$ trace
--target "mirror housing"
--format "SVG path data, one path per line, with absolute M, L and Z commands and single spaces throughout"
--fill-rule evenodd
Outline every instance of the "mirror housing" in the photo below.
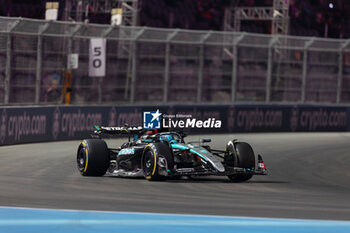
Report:
M 203 142 L 201 143 L 207 143 L 211 142 L 211 139 L 209 138 L 204 139 L 200 140 Z

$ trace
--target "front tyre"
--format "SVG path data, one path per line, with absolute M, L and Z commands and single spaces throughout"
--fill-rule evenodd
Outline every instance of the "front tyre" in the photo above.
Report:
M 150 181 L 165 180 L 168 174 L 168 171 L 173 169 L 174 165 L 174 161 L 172 152 L 168 145 L 164 143 L 154 143 L 147 145 L 144 149 L 143 155 L 141 161 L 141 165 L 143 172 L 145 178 Z
M 110 157 L 108 148 L 104 140 L 98 139 L 85 139 L 79 146 L 77 154 L 77 167 L 81 175 L 86 176 L 103 176 L 106 172 L 110 164 Z
M 240 174 L 229 175 L 228 177 L 231 181 L 236 182 L 241 182 L 246 181 L 252 178 L 254 169 L 255 169 L 255 157 L 254 152 L 252 148 L 248 143 L 242 142 L 231 142 L 233 143 L 229 143 L 226 149 L 226 153 L 228 153 L 228 156 L 233 156 L 233 160 L 235 161 L 235 166 L 242 168 L 250 169 L 251 171 L 250 173 Z

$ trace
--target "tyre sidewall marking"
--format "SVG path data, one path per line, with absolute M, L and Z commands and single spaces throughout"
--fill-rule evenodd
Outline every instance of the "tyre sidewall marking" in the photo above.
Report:
M 88 166 L 88 145 L 85 140 L 82 142 L 83 147 L 85 150 L 85 156 L 86 160 L 85 163 L 85 167 L 83 173 L 86 173 Z
M 151 147 L 152 149 L 153 154 L 154 158 L 154 165 L 153 170 L 151 176 L 147 176 L 146 179 L 151 179 L 152 177 L 153 176 L 154 176 L 156 170 L 157 160 L 156 154 L 156 150 L 153 144 L 151 144 L 147 145 L 144 149 L 145 150 L 148 148 L 146 147 Z
M 88 165 L 88 152 L 87 148 L 85 148 L 85 152 L 86 158 L 85 166 L 84 173 L 86 172 Z

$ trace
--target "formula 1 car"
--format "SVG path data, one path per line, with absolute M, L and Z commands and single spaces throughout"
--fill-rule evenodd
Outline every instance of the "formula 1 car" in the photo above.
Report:
M 211 139 L 203 139 L 197 142 L 191 142 L 185 143 L 184 139 L 187 135 L 180 131 L 157 132 L 157 130 L 147 130 L 140 127 L 112 127 L 94 126 L 96 130 L 93 135 L 94 139 L 86 139 L 82 141 L 78 148 L 77 155 L 77 167 L 81 175 L 86 176 L 102 176 L 106 174 L 111 175 L 125 177 L 137 177 L 142 176 L 151 181 L 161 180 L 165 180 L 169 178 L 186 176 L 187 177 L 209 175 L 227 176 L 231 181 L 238 182 L 247 181 L 254 175 L 267 175 L 267 170 L 260 154 L 256 165 L 253 149 L 248 143 L 231 140 L 227 143 L 225 150 L 220 150 L 212 149 L 207 143 L 211 142 Z M 116 135 L 128 135 L 130 139 L 118 148 L 108 148 L 106 142 L 101 139 L 102 134 Z

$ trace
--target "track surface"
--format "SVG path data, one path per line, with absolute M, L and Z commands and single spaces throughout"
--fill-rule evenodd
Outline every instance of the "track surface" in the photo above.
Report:
M 78 141 L 20 145 L 1 147 L 0 152 L 0 205 L 5 206 L 37 207 L 50 208 L 126 211 L 197 214 L 291 218 L 350 220 L 350 133 L 276 133 L 274 134 L 231 134 L 201 137 L 212 137 L 212 148 L 224 148 L 227 141 L 234 138 L 251 143 L 256 153 L 261 153 L 269 170 L 269 176 L 256 176 L 247 183 L 230 183 L 226 177 L 204 177 L 191 180 L 176 180 L 164 182 L 151 182 L 141 179 L 129 179 L 113 177 L 82 177 L 75 168 L 75 157 Z M 119 146 L 123 140 L 107 140 L 108 145 Z M 197 136 L 187 138 L 187 141 L 197 139 Z

